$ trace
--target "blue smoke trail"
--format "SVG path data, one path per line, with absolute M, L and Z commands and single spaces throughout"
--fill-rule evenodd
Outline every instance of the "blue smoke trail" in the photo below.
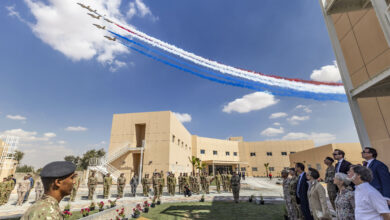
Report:
M 186 68 L 177 65 L 165 60 L 161 59 L 150 54 L 128 45 L 121 41 L 121 44 L 141 54 L 175 68 L 189 73 L 208 80 L 219 83 L 233 86 L 245 88 L 253 90 L 261 91 L 265 91 L 270 90 L 274 94 L 282 96 L 286 96 L 306 98 L 322 101 L 325 100 L 331 100 L 343 102 L 347 102 L 346 96 L 341 94 L 339 95 L 333 95 L 318 93 L 302 92 L 284 88 L 275 88 L 271 86 L 262 84 L 260 83 L 250 82 L 228 76 L 210 71 L 182 61 L 177 59 L 176 58 L 144 45 L 138 42 L 129 39 L 112 31 L 108 31 L 112 34 L 122 39 L 132 43 L 157 54 L 165 57 L 186 66 L 191 67 L 203 72 L 222 78 L 227 80 L 218 79 L 208 76 L 204 75 Z

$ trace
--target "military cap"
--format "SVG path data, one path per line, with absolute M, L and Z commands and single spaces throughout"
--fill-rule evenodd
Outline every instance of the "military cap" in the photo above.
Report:
M 52 162 L 44 166 L 40 174 L 41 177 L 44 178 L 57 178 L 66 176 L 71 174 L 75 172 L 76 168 L 76 167 L 72 162 L 64 161 L 54 161 L 56 162 Z

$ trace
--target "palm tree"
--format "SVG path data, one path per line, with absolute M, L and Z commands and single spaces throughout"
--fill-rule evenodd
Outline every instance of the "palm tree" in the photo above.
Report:
M 268 178 L 268 171 L 269 163 L 264 163 L 264 166 L 266 170 L 266 174 Z
M 207 166 L 205 162 L 201 162 L 199 159 L 199 162 L 197 166 L 198 171 L 199 173 L 204 170 Z
M 192 165 L 193 170 L 192 174 L 193 173 L 194 176 L 195 174 L 195 169 L 198 165 L 200 163 L 200 159 L 194 156 L 190 157 L 188 157 L 189 160 Z

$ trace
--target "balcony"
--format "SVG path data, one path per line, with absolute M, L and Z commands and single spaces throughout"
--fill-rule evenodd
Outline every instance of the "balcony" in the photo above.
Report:
M 372 7 L 371 2 L 370 0 L 326 0 L 325 3 L 325 9 L 327 13 L 328 14 L 332 14 L 348 12 L 353 11 L 360 10 Z

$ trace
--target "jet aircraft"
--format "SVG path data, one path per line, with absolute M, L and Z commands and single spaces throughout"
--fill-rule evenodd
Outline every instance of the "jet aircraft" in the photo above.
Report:
M 100 29 L 101 29 L 105 30 L 106 26 L 101 26 L 97 24 L 92 24 L 95 26 Z
M 103 36 L 109 40 L 114 41 L 116 41 L 116 38 L 115 37 Z
M 100 19 L 101 16 L 97 16 L 91 13 L 86 13 L 89 15 L 93 18 L 98 19 Z

